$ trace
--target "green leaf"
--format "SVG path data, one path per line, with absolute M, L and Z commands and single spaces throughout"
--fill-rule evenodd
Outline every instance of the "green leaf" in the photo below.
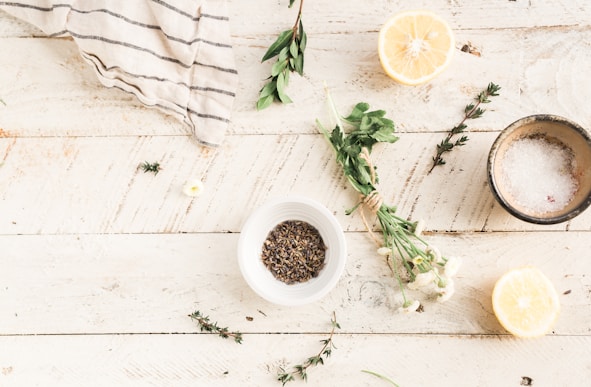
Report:
M 297 44 L 296 40 L 293 40 L 290 45 L 289 50 L 291 57 L 296 58 L 298 57 L 299 51 L 298 42 Z
M 263 57 L 261 62 L 263 62 L 279 54 L 281 50 L 289 45 L 293 37 L 293 30 L 289 29 L 281 32 L 276 40 L 269 48 Z
M 275 92 L 276 88 L 276 81 L 274 80 L 265 85 L 261 90 L 260 93 L 259 98 L 263 98 L 273 94 Z
M 257 110 L 262 110 L 270 106 L 274 100 L 274 94 L 272 94 L 265 97 L 260 98 L 257 102 L 257 107 L 256 105 Z
M 369 110 L 369 106 L 367 103 L 361 102 L 354 107 L 351 113 L 348 117 L 345 117 L 345 120 L 351 122 L 359 122 L 364 115 L 365 111 Z
M 283 103 L 287 104 L 292 102 L 292 100 L 286 95 L 284 91 L 287 85 L 286 76 L 286 72 L 283 72 L 278 75 L 277 82 L 277 93 L 279 100 Z
M 300 76 L 303 76 L 304 66 L 304 56 L 302 52 L 296 59 L 295 57 L 295 63 L 294 67 L 297 72 Z
M 291 8 L 293 5 L 295 1 L 296 0 L 290 0 L 290 2 L 288 8 Z
M 372 134 L 372 137 L 379 142 L 385 142 L 392 143 L 396 142 L 399 138 L 393 134 L 393 131 L 389 128 L 383 128 L 379 130 Z
M 287 46 L 280 51 L 278 57 L 278 61 L 287 61 L 289 57 L 289 47 Z
M 307 35 L 304 30 L 302 20 L 300 19 L 299 29 L 299 33 L 298 33 L 300 41 L 299 46 L 300 52 L 302 53 L 304 52 L 307 45 Z
M 272 77 L 276 77 L 285 70 L 288 64 L 288 61 L 284 60 L 282 61 L 276 61 L 272 67 L 271 72 Z

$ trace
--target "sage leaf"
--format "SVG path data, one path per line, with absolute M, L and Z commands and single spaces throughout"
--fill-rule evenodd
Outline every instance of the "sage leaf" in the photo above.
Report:
M 263 98 L 273 94 L 275 92 L 276 88 L 276 81 L 271 81 L 262 88 L 260 92 L 259 98 Z
M 281 102 L 286 104 L 292 102 L 292 100 L 286 95 L 284 91 L 286 86 L 287 86 L 286 76 L 285 72 L 283 72 L 278 75 L 277 80 L 277 94 Z
M 289 45 L 293 37 L 293 30 L 289 29 L 284 31 L 280 33 L 277 39 L 269 48 L 263 57 L 261 62 L 263 62 L 273 57 L 278 55 L 281 50 Z
M 286 69 L 288 63 L 285 59 L 284 61 L 278 61 L 272 66 L 271 73 L 272 76 L 275 77 L 277 76 Z
M 256 105 L 257 110 L 262 110 L 270 106 L 274 100 L 274 94 L 269 95 L 264 97 L 261 97 L 257 102 L 257 107 Z
M 304 67 L 304 56 L 302 52 L 296 59 L 295 57 L 295 62 L 294 67 L 298 74 L 301 76 L 303 75 Z
M 291 43 L 289 50 L 290 53 L 292 58 L 297 58 L 299 53 L 299 47 L 295 39 Z

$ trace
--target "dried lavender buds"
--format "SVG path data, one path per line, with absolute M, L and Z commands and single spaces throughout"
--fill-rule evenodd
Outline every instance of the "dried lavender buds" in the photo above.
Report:
M 287 220 L 277 225 L 274 229 L 270 231 L 262 247 L 262 260 L 265 265 L 277 279 L 287 284 L 293 284 L 305 282 L 317 276 L 324 266 L 327 248 L 318 230 L 307 222 L 296 220 Z

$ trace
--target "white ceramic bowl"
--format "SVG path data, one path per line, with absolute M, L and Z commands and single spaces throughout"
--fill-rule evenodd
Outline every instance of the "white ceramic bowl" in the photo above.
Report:
M 251 288 L 261 297 L 275 304 L 290 306 L 301 305 L 315 302 L 327 294 L 337 283 L 344 269 L 347 257 L 345 237 L 340 225 L 334 216 L 321 204 L 308 198 L 297 196 L 291 196 L 273 200 L 254 211 L 245 223 L 242 229 L 238 244 L 238 256 L 239 266 L 244 278 Z M 261 257 L 263 244 L 271 230 L 280 223 L 288 220 L 297 220 L 307 222 L 318 230 L 324 242 L 327 247 L 324 266 L 317 276 L 305 282 L 289 285 L 275 278 L 264 264 Z

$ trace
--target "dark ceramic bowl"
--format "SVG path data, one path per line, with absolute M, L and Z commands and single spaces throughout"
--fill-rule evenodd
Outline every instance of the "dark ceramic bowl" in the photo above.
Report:
M 496 200 L 512 215 L 524 221 L 537 224 L 554 224 L 564 222 L 582 213 L 591 203 L 591 139 L 587 131 L 577 124 L 565 118 L 553 115 L 532 115 L 520 119 L 514 122 L 502 131 L 493 144 L 489 154 L 487 170 L 489 185 Z M 522 168 L 526 161 L 529 168 L 534 168 L 531 175 L 524 177 L 539 176 L 548 185 L 552 178 L 546 179 L 543 174 L 546 171 L 534 170 L 546 161 L 546 154 L 542 153 L 542 157 L 537 156 L 535 160 L 528 160 L 528 153 L 518 154 L 518 158 L 513 156 L 516 152 L 514 147 L 510 158 L 507 153 L 516 142 L 523 139 L 536 141 L 541 140 L 557 149 L 562 149 L 568 160 L 568 176 L 574 187 L 568 201 L 559 208 L 543 209 L 539 206 L 532 206 L 523 199 L 523 195 L 515 194 L 515 183 L 507 178 L 510 169 L 516 167 L 509 160 L 518 160 Z M 535 192 L 538 186 L 535 181 L 526 187 L 533 194 L 540 194 L 543 198 L 544 192 Z M 553 196 L 547 195 L 548 201 L 552 200 Z M 547 152 L 549 158 L 551 152 Z

